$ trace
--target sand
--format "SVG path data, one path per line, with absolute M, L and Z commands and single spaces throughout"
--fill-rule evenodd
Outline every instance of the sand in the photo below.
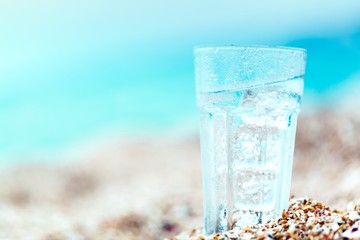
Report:
M 208 235 L 203 235 L 203 228 L 194 229 L 187 234 L 182 234 L 175 237 L 174 240 L 203 240 L 207 239 L 218 240 L 232 239 L 230 240 L 253 239 L 261 240 L 270 239 L 338 239 L 342 238 L 351 239 L 360 239 L 360 204 L 355 204 L 346 210 L 341 210 L 333 209 L 321 202 L 306 198 L 299 198 L 295 199 L 291 199 L 289 208 L 282 213 L 281 217 L 262 224 L 258 224 L 251 226 L 246 226 L 242 228 L 236 227 L 231 230 L 221 232 Z
M 25 164 L 0 168 L 1 183 L 0 188 L 0 239 L 54 239 L 58 240 L 67 239 L 75 240 L 80 239 L 160 239 L 173 237 L 182 232 L 187 232 L 202 225 L 201 168 L 198 138 L 196 132 L 180 136 L 163 133 L 156 136 L 139 139 L 110 141 L 105 144 L 93 145 L 86 151 L 73 157 L 70 162 L 59 164 Z M 346 209 L 348 205 L 360 199 L 360 116 L 352 112 L 322 110 L 309 113 L 302 113 L 299 123 L 296 146 L 292 187 L 292 194 L 298 197 L 310 197 L 327 205 L 334 209 Z

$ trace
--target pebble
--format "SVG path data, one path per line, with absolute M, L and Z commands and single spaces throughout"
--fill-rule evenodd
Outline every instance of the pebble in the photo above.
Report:
M 262 240 L 269 239 L 338 239 L 342 238 L 355 239 L 360 239 L 360 212 L 359 205 L 354 205 L 354 208 L 346 211 L 338 210 L 333 210 L 321 202 L 306 198 L 300 198 L 296 199 L 292 199 L 288 210 L 283 212 L 282 217 L 271 221 L 265 224 L 259 224 L 243 228 L 239 228 L 229 231 L 205 236 L 200 234 L 203 231 L 193 230 L 192 233 L 197 233 L 197 235 L 183 235 L 172 238 L 172 240 L 200 240 L 205 239 L 218 240 L 223 239 L 229 240 L 252 239 Z

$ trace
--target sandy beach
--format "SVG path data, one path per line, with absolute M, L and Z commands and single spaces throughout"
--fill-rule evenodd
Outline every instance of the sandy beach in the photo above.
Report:
M 190 133 L 186 136 L 177 136 L 172 134 L 162 133 L 156 136 L 139 139 L 111 141 L 98 147 L 93 146 L 86 152 L 65 163 L 24 164 L 4 167 L 0 169 L 1 182 L 0 187 L 0 239 L 80 240 L 101 239 L 160 239 L 173 237 L 182 232 L 187 232 L 202 225 L 201 167 L 199 142 L 197 133 Z M 297 135 L 292 186 L 292 194 L 296 197 L 308 197 L 322 202 L 333 209 L 345 210 L 350 205 L 360 201 L 360 115 L 353 112 L 320 110 L 301 114 L 299 121 Z

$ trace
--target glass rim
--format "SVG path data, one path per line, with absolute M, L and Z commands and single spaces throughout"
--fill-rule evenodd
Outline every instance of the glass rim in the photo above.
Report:
M 306 53 L 306 49 L 302 48 L 294 47 L 281 46 L 261 45 L 240 45 L 235 44 L 223 45 L 219 44 L 221 45 L 198 45 L 193 47 L 194 51 L 207 50 L 229 49 L 257 49 L 272 50 L 277 51 L 275 50 L 282 51 L 294 51 Z

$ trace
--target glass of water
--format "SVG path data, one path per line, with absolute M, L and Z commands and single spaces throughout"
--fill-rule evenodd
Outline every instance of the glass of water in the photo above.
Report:
M 243 227 L 259 223 L 265 223 L 270 220 L 281 216 L 282 211 L 288 207 L 297 117 L 303 90 L 303 80 L 305 69 L 306 53 L 304 49 L 280 47 L 252 46 L 206 46 L 195 48 L 195 70 L 197 94 L 197 103 L 200 113 L 200 134 L 202 165 L 205 229 L 206 234 L 223 231 L 237 227 Z

